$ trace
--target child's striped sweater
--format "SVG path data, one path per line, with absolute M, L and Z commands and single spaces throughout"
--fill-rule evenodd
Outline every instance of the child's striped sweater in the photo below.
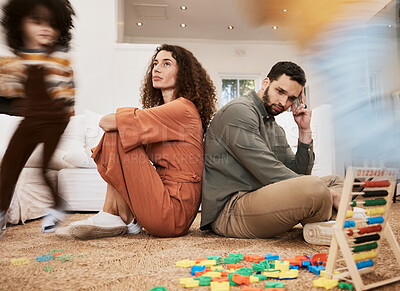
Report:
M 69 55 L 67 50 L 63 48 L 58 48 L 49 53 L 37 50 L 20 51 L 17 57 L 8 57 L 0 59 L 0 96 L 11 98 L 16 97 L 25 97 L 24 86 L 26 79 L 26 67 L 32 65 L 42 66 L 45 70 L 45 86 L 50 98 L 63 99 L 69 111 L 72 115 L 74 111 L 74 98 L 75 92 L 73 78 L 73 72 L 71 68 Z

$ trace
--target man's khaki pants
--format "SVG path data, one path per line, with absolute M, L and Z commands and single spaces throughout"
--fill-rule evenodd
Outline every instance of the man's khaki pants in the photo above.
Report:
M 225 206 L 218 217 L 212 224 L 212 228 L 214 232 L 220 235 L 228 237 L 245 238 L 268 238 L 289 230 L 299 223 L 303 224 L 325 221 L 331 219 L 333 202 L 329 187 L 341 194 L 343 185 L 343 179 L 333 175 L 320 178 L 315 176 L 303 176 L 275 183 L 261 188 L 252 192 L 240 192 L 234 195 Z

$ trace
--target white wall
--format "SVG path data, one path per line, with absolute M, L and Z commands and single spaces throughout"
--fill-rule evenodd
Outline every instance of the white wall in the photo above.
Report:
M 140 85 L 155 48 L 158 44 L 117 44 L 116 17 L 117 13 L 115 1 L 105 0 L 71 0 L 77 15 L 75 22 L 74 45 L 73 44 L 74 60 L 73 66 L 76 74 L 77 90 L 77 112 L 87 109 L 105 114 L 123 106 L 140 106 Z M 261 42 L 253 43 L 221 42 L 202 41 L 174 40 L 169 43 L 180 45 L 192 51 L 208 72 L 218 90 L 220 96 L 220 85 L 219 73 L 248 73 L 257 74 L 263 77 L 274 63 L 280 60 L 298 61 L 298 54 L 292 43 Z M 237 57 L 234 52 L 238 49 L 246 55 Z

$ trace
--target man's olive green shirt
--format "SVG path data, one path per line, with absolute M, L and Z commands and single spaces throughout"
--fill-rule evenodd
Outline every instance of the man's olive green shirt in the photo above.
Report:
M 310 145 L 299 142 L 296 156 L 292 151 L 287 141 L 283 128 L 276 123 L 273 116 L 268 116 L 266 109 L 262 101 L 254 90 L 248 95 L 235 99 L 220 109 L 213 119 L 206 134 L 205 143 L 205 161 L 203 174 L 202 195 L 201 229 L 208 229 L 210 225 L 218 216 L 232 195 L 240 191 L 253 191 L 267 185 L 284 180 L 297 177 L 301 174 L 311 174 L 314 161 L 312 141 Z

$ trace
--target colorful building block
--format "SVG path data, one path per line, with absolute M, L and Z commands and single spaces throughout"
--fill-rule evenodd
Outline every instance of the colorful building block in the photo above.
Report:
M 211 282 L 210 287 L 211 285 L 211 291 L 229 291 L 230 287 L 230 286 L 229 282 Z
M 313 281 L 313 286 L 316 287 L 323 287 L 327 289 L 331 289 L 334 287 L 338 286 L 338 279 L 328 279 L 324 277 L 322 277 L 318 279 Z
M 54 260 L 54 257 L 50 254 L 43 254 L 45 255 L 40 255 L 36 257 L 36 259 L 38 262 L 49 261 Z
M 279 279 L 279 277 L 280 271 L 278 270 L 273 270 L 269 271 L 266 271 L 262 272 L 262 275 L 268 276 L 266 277 L 269 278 Z
M 194 278 L 194 280 L 198 280 L 199 282 L 199 286 L 209 286 L 212 280 L 212 277 L 206 276 L 199 276 L 201 277 Z
M 221 256 L 207 256 L 205 257 L 209 260 L 215 260 L 218 264 L 221 260 Z
M 323 270 L 325 270 L 325 267 L 323 266 L 309 266 L 308 265 L 307 270 L 315 274 L 316 275 L 320 275 L 320 272 Z
M 279 277 L 280 280 L 287 280 L 294 279 L 298 277 L 299 271 L 295 269 L 291 269 L 291 270 L 283 272 L 280 272 Z
M 44 271 L 47 272 L 55 270 L 54 269 L 54 267 L 50 265 L 48 266 L 44 266 Z
M 284 272 L 289 271 L 289 262 L 287 261 L 283 261 L 283 262 L 276 260 L 275 263 L 275 269 L 278 270 L 282 271 Z
M 268 281 L 270 282 L 266 282 L 265 287 L 266 288 L 285 288 L 285 286 L 284 282 L 274 281 Z
M 214 277 L 213 279 L 212 277 L 212 282 L 229 282 L 229 281 L 228 277 Z
M 239 274 L 245 276 L 249 276 L 253 274 L 253 270 L 250 268 L 241 268 L 235 271 L 237 272 L 234 273 Z
M 241 275 L 239 274 L 233 274 L 232 279 L 232 281 L 236 283 L 238 285 L 249 285 L 250 283 L 250 277 Z
M 189 268 L 195 265 L 196 263 L 195 261 L 191 260 L 184 260 L 176 262 L 176 266 L 178 267 Z
M 57 261 L 65 262 L 70 261 L 74 260 L 73 259 L 73 254 L 61 254 L 63 255 L 58 255 L 56 258 Z
M 264 256 L 254 255 L 250 255 L 248 256 L 244 256 L 244 260 L 247 261 L 251 262 L 260 261 L 264 261 L 265 259 L 265 257 Z
M 338 286 L 340 289 L 344 289 L 353 290 L 353 284 L 351 283 L 340 282 L 339 281 Z
M 216 265 L 216 261 L 214 260 L 202 260 L 204 261 L 200 261 L 198 264 L 198 265 L 203 266 L 209 267 L 212 266 Z
M 181 279 L 180 280 L 180 284 L 185 285 L 185 287 L 189 288 L 194 287 L 198 287 L 200 283 L 199 281 L 192 278 L 183 278 Z
M 150 289 L 146 290 L 149 291 L 168 291 L 165 287 L 161 286 L 157 286 L 157 287 Z
M 256 276 L 251 275 L 250 277 L 249 275 L 250 281 L 250 283 L 256 283 L 260 281 L 260 278 Z
M 191 269 L 191 275 L 196 275 L 196 272 L 203 271 L 207 268 L 204 266 L 200 266 L 194 265 L 196 266 L 192 266 Z
M 11 261 L 11 265 L 16 266 L 29 264 L 30 262 L 31 261 L 27 258 L 23 257 L 23 258 L 12 259 Z
M 326 266 L 327 258 L 327 253 L 315 253 L 310 256 L 310 264 L 316 266 Z
M 269 261 L 274 260 L 272 261 L 279 260 L 279 255 L 274 255 L 268 254 L 264 256 L 265 258 L 265 260 Z

